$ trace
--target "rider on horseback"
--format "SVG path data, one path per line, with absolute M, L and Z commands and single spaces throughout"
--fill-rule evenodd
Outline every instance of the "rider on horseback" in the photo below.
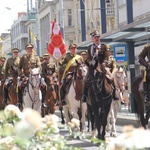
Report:
M 99 61 L 101 68 L 102 71 L 105 71 L 105 67 L 108 60 L 108 56 L 106 46 L 105 44 L 100 44 L 100 35 L 98 31 L 95 31 L 90 34 L 92 38 L 93 44 L 88 47 L 87 54 L 87 62 L 88 62 L 90 66 L 94 66 L 96 65 L 96 61 L 95 60 L 97 56 L 101 59 L 97 60 Z M 81 101 L 83 102 L 87 102 L 87 96 L 88 92 L 87 94 L 88 89 L 87 84 L 89 82 L 85 82 L 84 88 L 83 89 L 83 93 Z M 88 76 L 87 74 L 87 81 L 89 77 Z
M 83 63 L 86 63 L 87 59 L 87 52 L 86 51 L 82 51 L 80 54 L 83 60 Z
M 111 46 L 107 46 L 108 60 L 106 67 L 108 67 L 109 68 L 111 73 L 112 73 L 113 75 L 114 71 L 116 71 L 117 67 L 117 63 L 113 55 L 112 54 L 110 47 Z M 116 88 L 114 81 L 114 79 L 112 83 L 113 87 L 113 100 L 119 100 L 119 97 L 122 97 L 120 92 L 120 96 L 118 95 L 117 97 L 116 90 L 118 90 L 120 89 Z M 121 98 L 121 104 L 124 105 L 125 103 Z
M 150 102 L 150 99 L 149 94 L 150 94 L 148 90 L 149 90 L 148 86 L 149 88 L 150 78 L 150 66 L 149 62 L 148 63 L 145 59 L 147 56 L 148 60 L 149 61 L 150 61 L 150 44 L 146 44 L 143 49 L 141 53 L 139 55 L 139 63 L 144 66 L 145 66 L 146 69 L 145 69 L 143 81 L 144 95 L 144 101 L 146 102 Z
M 22 100 L 23 102 L 22 98 L 23 98 L 22 94 L 23 90 L 22 92 L 23 87 L 25 87 L 30 73 L 30 69 L 36 68 L 40 68 L 41 70 L 41 63 L 39 58 L 40 57 L 36 55 L 33 50 L 34 46 L 31 44 L 27 44 L 25 47 L 27 54 L 25 54 L 21 57 L 20 62 L 18 68 L 19 78 L 20 76 L 18 83 L 19 81 L 18 90 L 18 107 L 20 108 L 22 105 Z M 47 107 L 45 103 L 45 99 L 42 98 L 42 108 L 46 108 Z M 47 85 L 43 82 L 41 83 L 46 85 L 45 86 Z
M 6 62 L 4 74 L 4 81 L 5 79 L 3 94 L 3 102 L 1 103 L 6 104 L 7 104 L 8 94 L 8 89 L 10 84 L 12 83 L 14 67 L 18 67 L 20 59 L 18 56 L 19 49 L 17 48 L 13 48 L 12 51 L 12 57 L 7 59 L 9 60 L 6 61 Z
M 53 72 L 50 73 L 49 71 L 50 67 L 50 64 L 52 64 L 50 61 L 50 55 L 48 54 L 44 54 L 43 57 L 44 60 L 41 66 L 42 66 L 42 74 L 41 75 L 45 82 L 47 84 L 49 83 L 47 76 L 51 74 L 52 76 Z M 47 85 L 46 84 L 46 86 L 42 87 L 41 92 L 42 90 L 42 99 L 45 100 L 46 98 L 46 93 L 47 89 L 46 89 Z M 46 103 L 45 104 L 46 106 Z
M 69 89 L 73 73 L 74 73 L 75 68 L 77 65 L 75 61 L 76 60 L 81 60 L 82 62 L 82 57 L 80 55 L 76 54 L 77 50 L 77 45 L 75 44 L 71 44 L 69 47 L 70 52 L 68 56 L 67 54 L 64 59 L 63 59 L 61 63 L 60 61 L 60 65 L 65 67 L 64 73 L 63 74 L 62 79 L 63 83 L 62 81 L 61 92 L 61 96 L 62 104 L 63 106 L 67 104 L 66 103 L 65 97 L 68 90 Z

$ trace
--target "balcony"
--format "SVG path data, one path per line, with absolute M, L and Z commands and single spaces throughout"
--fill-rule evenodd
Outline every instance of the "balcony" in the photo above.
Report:
M 115 14 L 115 12 L 114 3 L 106 3 L 106 15 L 109 16 L 114 16 Z

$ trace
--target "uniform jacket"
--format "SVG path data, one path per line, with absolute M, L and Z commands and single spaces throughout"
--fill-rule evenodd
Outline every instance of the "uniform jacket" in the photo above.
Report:
M 101 64 L 106 61 L 108 60 L 108 56 L 107 51 L 105 47 L 102 49 L 102 45 L 99 45 L 97 48 L 96 45 L 93 44 L 89 46 L 87 52 L 87 61 L 90 62 L 93 58 L 95 52 L 98 51 L 98 60 L 100 64 Z
M 144 66 L 147 67 L 148 67 L 148 61 L 147 63 L 145 59 L 147 56 L 149 62 L 150 60 L 150 44 L 146 44 L 143 49 L 141 53 L 139 55 L 139 63 Z
M 106 67 L 110 68 L 110 71 L 111 73 L 116 69 L 117 65 L 116 60 L 114 58 L 110 57 L 108 58 L 108 62 L 106 66 Z
M 13 77 L 13 73 L 14 73 L 12 69 L 12 67 L 17 66 L 19 65 L 20 59 L 19 57 L 14 58 L 12 57 L 13 58 L 8 58 L 6 62 L 5 70 L 4 73 L 4 77 L 5 79 L 9 77 Z
M 66 55 L 66 57 L 60 62 L 60 66 L 62 66 L 61 69 L 62 70 L 65 70 L 65 68 L 70 61 L 71 60 L 77 55 L 68 54 L 70 55 Z M 65 73 L 65 76 L 70 70 L 70 72 L 74 71 L 74 70 L 77 65 L 75 61 Z M 79 61 L 82 61 L 82 57 L 80 57 Z M 62 68 L 63 68 L 64 69 L 62 69 Z
M 33 54 L 29 56 L 28 54 L 25 54 L 21 57 L 20 62 L 18 68 L 19 75 L 22 73 L 26 74 L 25 75 L 29 74 L 29 69 L 38 68 L 42 69 L 41 68 L 41 64 L 39 56 L 37 56 L 37 55 L 33 53 Z
M 56 65 L 54 63 L 50 62 L 45 62 L 41 65 L 42 67 L 42 77 L 45 78 L 46 78 L 48 71 L 49 70 L 53 71 L 52 72 L 52 73 L 56 72 Z

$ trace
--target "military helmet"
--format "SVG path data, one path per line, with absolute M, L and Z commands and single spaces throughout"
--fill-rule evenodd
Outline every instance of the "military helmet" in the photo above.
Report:
M 72 44 L 69 46 L 69 50 L 73 48 L 77 48 L 77 45 L 76 44 Z
M 50 55 L 47 53 L 43 55 L 44 60 L 46 58 L 50 58 Z
M 34 48 L 33 44 L 29 43 L 25 46 L 25 50 L 27 48 Z
M 79 54 L 82 55 L 86 55 L 88 53 L 85 51 L 83 51 Z
M 12 52 L 19 52 L 19 49 L 18 48 L 14 48 L 13 47 Z
M 100 37 L 100 33 L 96 30 L 92 32 L 89 34 L 93 37 Z

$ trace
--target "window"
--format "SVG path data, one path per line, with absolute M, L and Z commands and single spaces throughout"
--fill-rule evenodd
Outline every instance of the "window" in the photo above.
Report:
M 118 6 L 120 6 L 126 3 L 126 0 L 118 0 Z
M 68 9 L 68 26 L 72 26 L 72 10 L 70 9 Z

